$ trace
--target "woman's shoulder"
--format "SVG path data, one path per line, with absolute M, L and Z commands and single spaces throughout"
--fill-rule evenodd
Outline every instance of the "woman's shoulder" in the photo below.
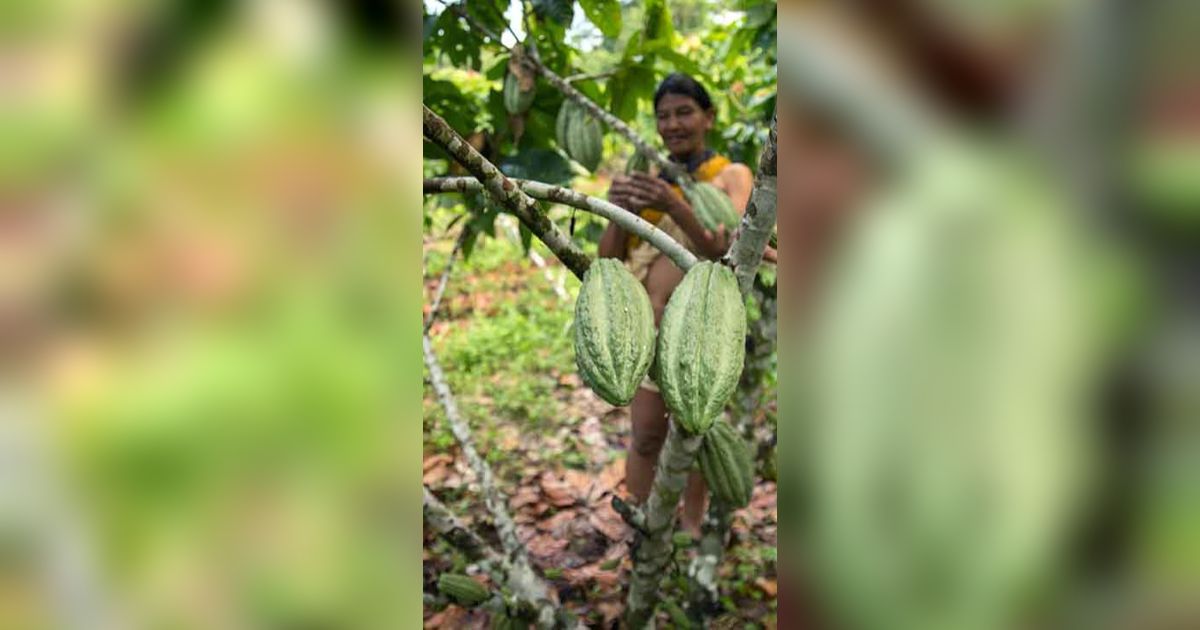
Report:
M 748 165 L 741 163 L 731 161 L 723 167 L 717 176 L 720 180 L 731 183 L 752 183 L 753 179 L 753 174 Z

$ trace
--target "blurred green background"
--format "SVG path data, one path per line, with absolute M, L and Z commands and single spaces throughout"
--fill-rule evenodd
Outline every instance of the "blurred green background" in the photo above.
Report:
M 4 336 L 3 449 L 18 465 L 0 493 L 0 627 L 253 628 L 409 627 L 419 608 L 419 502 L 420 274 L 417 135 L 418 76 L 396 61 L 409 27 L 398 4 L 280 0 L 84 2 L 49 0 L 4 5 L 5 103 L 2 112 L 0 247 L 0 336 Z

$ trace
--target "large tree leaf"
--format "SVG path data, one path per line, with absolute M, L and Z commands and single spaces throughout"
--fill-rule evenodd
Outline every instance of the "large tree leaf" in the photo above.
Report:
M 425 43 L 426 49 L 439 52 L 451 65 L 479 70 L 481 57 L 480 50 L 482 37 L 472 32 L 464 20 L 452 11 L 447 9 L 442 11 L 434 25 L 433 31 Z
M 656 85 L 656 79 L 654 73 L 647 67 L 640 65 L 630 65 L 621 68 L 608 82 L 609 102 L 609 109 L 616 116 L 625 121 L 630 121 L 636 117 L 639 100 L 651 98 Z
M 601 32 L 605 37 L 615 38 L 620 35 L 622 23 L 620 3 L 616 0 L 580 0 L 579 4 L 588 18 Z
M 643 42 L 651 42 L 661 40 L 669 41 L 673 39 L 674 31 L 671 15 L 665 0 L 647 0 L 645 8 L 642 36 Z
M 461 134 L 468 135 L 480 127 L 480 121 L 481 109 L 476 99 L 465 95 L 453 82 L 434 79 L 426 74 L 423 78 L 423 103 L 436 113 L 445 119 L 450 126 Z
M 548 149 L 527 149 L 505 159 L 500 165 L 500 170 L 508 176 L 521 179 L 531 179 L 556 185 L 568 184 L 572 179 L 574 172 L 569 162 L 558 152 Z
M 574 14 L 574 2 L 571 0 L 532 0 L 532 5 L 534 9 L 534 13 L 540 21 L 551 21 L 562 25 L 565 27 L 570 25 L 573 20 Z

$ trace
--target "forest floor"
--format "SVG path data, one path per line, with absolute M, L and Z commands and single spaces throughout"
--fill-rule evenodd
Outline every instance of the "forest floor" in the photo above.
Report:
M 581 383 L 574 364 L 570 325 L 578 282 L 543 249 L 546 267 L 538 267 L 498 222 L 496 238 L 479 238 L 468 261 L 457 260 L 430 338 L 465 421 L 470 424 L 477 448 L 490 464 L 536 570 L 556 589 L 561 602 L 593 627 L 610 627 L 624 610 L 624 589 L 631 566 L 629 547 L 634 534 L 610 505 L 613 494 L 624 496 L 624 455 L 630 429 L 628 410 L 606 404 Z M 720 627 L 775 627 L 777 515 L 775 483 L 760 480 L 749 506 L 735 513 L 732 540 L 720 572 L 723 603 L 728 613 Z M 432 388 L 426 385 L 424 397 L 424 485 L 489 541 L 497 541 L 473 474 L 450 431 Z M 424 547 L 424 591 L 435 596 L 437 575 L 447 571 L 471 572 L 466 558 L 429 532 Z M 426 604 L 425 628 L 487 628 L 489 614 L 449 605 Z M 426 311 L 453 243 L 453 237 L 426 237 Z M 695 542 L 681 533 L 676 538 L 678 566 L 685 566 Z M 663 597 L 682 598 L 680 585 L 671 584 Z

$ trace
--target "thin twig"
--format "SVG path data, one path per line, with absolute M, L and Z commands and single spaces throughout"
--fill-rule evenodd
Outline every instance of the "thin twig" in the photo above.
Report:
M 592 213 L 610 220 L 629 232 L 635 234 L 665 254 L 685 271 L 698 262 L 697 257 L 667 234 L 639 216 L 610 202 L 569 189 L 531 180 L 511 179 L 524 193 L 534 198 L 562 204 Z M 424 179 L 423 188 L 425 193 L 470 192 L 481 189 L 482 185 L 477 179 L 469 177 L 447 177 Z
M 444 150 L 456 160 L 482 184 L 484 189 L 502 206 L 514 215 L 540 240 L 581 280 L 591 262 L 589 257 L 541 211 L 536 201 L 527 195 L 495 166 L 470 145 L 439 116 L 423 104 L 423 129 L 425 136 Z
M 459 413 L 457 405 L 433 350 L 431 341 L 427 334 L 422 336 L 425 367 L 429 370 L 430 381 L 445 413 L 447 424 L 458 442 L 462 453 L 477 476 L 486 507 L 491 515 L 504 550 L 508 568 L 508 578 L 510 586 L 525 593 L 538 611 L 540 627 L 548 628 L 555 627 L 555 616 L 557 605 L 545 583 L 536 576 L 501 493 L 497 490 L 491 469 L 475 448 L 470 429 Z
M 588 80 L 592 80 L 610 77 L 617 74 L 618 70 L 608 70 L 594 73 L 582 73 L 569 76 L 564 78 L 563 80 L 569 83 Z
M 427 334 L 431 327 L 439 310 L 452 268 L 459 252 L 469 233 L 469 228 L 464 226 L 455 242 L 452 250 L 447 259 L 446 264 L 437 286 L 432 304 L 423 327 L 423 334 Z
M 679 181 L 692 181 L 692 177 L 681 164 L 673 162 L 643 139 L 624 122 L 605 110 L 542 63 L 538 57 L 534 48 L 530 48 L 522 60 L 541 75 L 564 95 L 577 103 L 593 116 L 624 137 L 635 146 L 637 150 L 659 166 L 661 170 Z M 470 16 L 462 3 L 451 7 L 469 23 L 479 33 L 500 42 L 493 31 Z M 500 43 L 502 47 L 510 51 L 514 50 Z
M 555 608 L 544 598 L 552 589 L 525 564 L 516 563 L 498 552 L 458 519 L 427 487 L 423 487 L 423 510 L 424 524 L 462 552 L 471 560 L 477 563 L 492 579 L 494 583 L 505 586 L 515 599 L 520 609 L 527 610 L 530 615 L 537 618 L 540 628 L 561 627 L 576 629 L 584 628 L 577 617 L 562 607 Z

